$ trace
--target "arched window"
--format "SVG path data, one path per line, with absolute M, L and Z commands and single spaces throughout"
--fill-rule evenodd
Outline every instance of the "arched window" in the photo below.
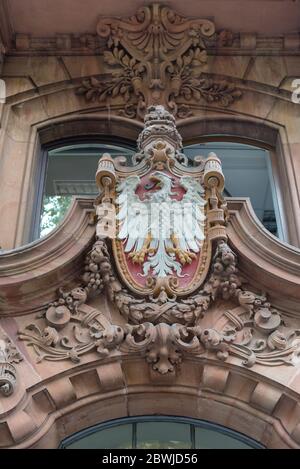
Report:
M 62 220 L 71 203 L 72 197 L 77 195 L 94 197 L 97 193 L 95 182 L 95 173 L 99 158 L 103 153 L 108 152 L 114 157 L 122 155 L 127 157 L 129 165 L 135 149 L 134 144 L 129 141 L 118 144 L 116 139 L 110 137 L 109 141 L 104 143 L 97 141 L 72 142 L 53 146 L 45 148 L 38 195 L 36 206 L 32 239 L 43 237 L 53 230 Z M 218 141 L 208 141 L 184 146 L 184 152 L 189 159 L 192 166 L 195 155 L 207 156 L 210 152 L 214 152 L 221 158 L 223 170 L 226 180 L 225 197 L 249 197 L 253 208 L 256 215 L 265 228 L 280 239 L 284 239 L 279 207 L 277 190 L 273 175 L 269 152 L 256 146 L 240 143 L 224 141 L 219 137 Z
M 61 443 L 60 447 L 68 449 L 130 449 L 134 448 L 143 449 L 243 449 L 264 448 L 259 443 L 244 435 L 231 430 L 225 427 L 200 420 L 182 417 L 160 416 L 144 416 L 138 417 L 126 418 L 114 420 L 89 428 L 67 438 Z

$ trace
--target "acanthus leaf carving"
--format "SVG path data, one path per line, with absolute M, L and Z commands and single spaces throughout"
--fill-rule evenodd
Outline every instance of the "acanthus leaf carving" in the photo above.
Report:
M 174 368 L 180 364 L 182 360 L 182 354 L 185 352 L 196 355 L 202 354 L 204 350 L 196 336 L 190 333 L 189 328 L 177 323 L 171 325 L 164 323 L 154 324 L 147 322 L 139 325 L 127 325 L 127 334 L 124 342 L 121 347 L 121 350 L 132 352 L 138 352 L 145 356 L 147 362 L 151 364 L 154 370 L 162 374 L 174 371 Z
M 234 84 L 226 80 L 217 81 L 205 73 L 208 45 L 229 44 L 233 35 L 228 31 L 215 32 L 215 25 L 209 20 L 197 18 L 184 18 L 169 8 L 158 4 L 153 4 L 139 9 L 134 16 L 126 20 L 115 18 L 100 18 L 97 27 L 98 36 L 106 41 L 107 49 L 103 54 L 105 63 L 112 68 L 110 78 L 95 76 L 85 78 L 77 89 L 77 94 L 85 96 L 87 101 L 100 102 L 121 99 L 123 106 L 121 113 L 130 118 L 136 117 L 142 119 L 148 106 L 152 104 L 162 104 L 177 117 L 184 118 L 193 113 L 189 103 L 193 99 L 196 103 L 202 100 L 208 103 L 228 107 L 243 94 Z

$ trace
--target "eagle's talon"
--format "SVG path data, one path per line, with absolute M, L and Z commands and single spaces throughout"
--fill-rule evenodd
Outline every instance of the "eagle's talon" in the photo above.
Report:
M 179 241 L 174 232 L 171 236 L 171 240 L 173 243 L 174 247 L 167 249 L 168 253 L 172 253 L 176 254 L 179 260 L 182 265 L 189 264 L 191 264 L 193 260 L 197 257 L 195 253 L 181 249 L 179 246 Z
M 173 248 L 168 248 L 167 251 L 169 253 L 174 253 L 178 258 L 182 265 L 189 264 L 191 264 L 194 258 L 195 259 L 197 257 L 195 253 L 183 250 L 182 249 L 177 247 L 177 248 L 171 247 Z
M 145 254 L 143 251 L 134 251 L 130 253 L 128 257 L 132 260 L 133 263 L 139 263 L 137 264 L 143 263 L 145 256 L 146 252 Z
M 150 244 L 152 239 L 150 234 L 148 234 L 145 240 L 142 248 L 138 251 L 132 251 L 129 255 L 128 257 L 132 260 L 133 263 L 143 264 L 144 261 L 147 254 L 150 254 L 156 251 L 154 249 L 149 247 Z

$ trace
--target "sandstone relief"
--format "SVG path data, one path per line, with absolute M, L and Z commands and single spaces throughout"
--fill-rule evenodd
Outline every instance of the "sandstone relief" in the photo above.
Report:
M 147 110 L 144 129 L 138 140 L 138 151 L 134 158 L 134 166 L 127 167 L 123 158 L 112 159 L 107 153 L 100 159 L 96 177 L 100 193 L 95 202 L 97 224 L 94 244 L 85 259 L 81 281 L 71 290 L 60 289 L 57 298 L 42 315 L 19 332 L 19 338 L 32 346 L 37 356 L 37 360 L 70 360 L 76 364 L 85 353 L 97 352 L 101 358 L 134 354 L 141 354 L 157 373 L 165 374 L 176 370 L 185 356 L 199 357 L 211 353 L 218 359 L 223 361 L 235 356 L 241 364 L 250 368 L 256 364 L 268 366 L 294 366 L 297 362 L 300 349 L 300 331 L 286 324 L 277 310 L 269 303 L 266 294 L 258 294 L 243 286 L 244 282 L 238 270 L 238 259 L 228 244 L 226 229 L 228 214 L 226 203 L 222 195 L 224 180 L 221 163 L 216 155 L 196 159 L 196 166 L 190 167 L 181 151 L 181 139 L 176 129 L 174 116 L 161 106 L 152 106 Z M 119 311 L 120 323 L 113 323 L 103 311 L 91 305 L 92 300 L 100 295 L 105 295 L 109 304 Z M 155 200 L 159 203 L 153 219 L 150 210 Z M 166 230 L 166 220 L 176 220 L 172 225 Z M 179 217 L 183 217 L 183 225 L 178 224 Z M 133 205 L 136 209 L 135 216 L 131 212 Z
M 16 386 L 17 380 L 17 373 L 16 369 L 14 365 L 18 363 L 23 359 L 21 355 L 12 342 L 6 334 L 0 330 L 0 396 L 10 396 L 14 391 Z
M 208 47 L 216 47 L 232 43 L 232 33 L 224 30 L 216 32 L 214 23 L 206 19 L 186 18 L 178 14 L 168 7 L 153 4 L 139 9 L 135 15 L 127 19 L 101 17 L 97 25 L 97 35 L 107 44 L 103 54 L 105 63 L 110 67 L 111 73 L 109 77 L 94 76 L 85 78 L 77 89 L 77 94 L 84 96 L 87 101 L 113 103 L 117 97 L 124 103 L 122 113 L 126 117 L 143 119 L 148 106 L 162 104 L 179 119 L 193 114 L 193 107 L 190 103 L 204 102 L 227 107 L 242 96 L 241 90 L 236 87 L 234 83 L 226 79 L 217 80 L 205 72 Z M 95 47 L 95 41 L 87 41 L 91 48 Z

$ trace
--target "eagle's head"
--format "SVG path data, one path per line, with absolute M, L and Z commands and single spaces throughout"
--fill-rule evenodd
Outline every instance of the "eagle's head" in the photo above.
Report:
M 160 171 L 156 171 L 148 178 L 154 183 L 154 187 L 160 188 L 158 189 L 160 190 L 155 193 L 157 194 L 172 195 L 176 195 L 176 193 L 172 193 L 172 189 L 174 185 L 174 179 L 170 176 Z
M 117 192 L 119 193 L 123 192 L 123 191 L 127 193 L 129 191 L 134 193 L 140 183 L 140 177 L 136 175 L 132 175 L 132 176 L 126 178 L 117 185 Z

